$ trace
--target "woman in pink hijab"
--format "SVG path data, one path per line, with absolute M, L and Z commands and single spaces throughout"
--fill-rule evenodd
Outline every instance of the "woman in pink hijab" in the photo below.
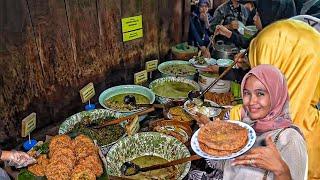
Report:
M 209 166 L 215 169 L 220 168 L 223 173 L 223 179 L 305 179 L 307 176 L 307 152 L 304 139 L 299 129 L 293 125 L 290 117 L 289 106 L 289 100 L 288 89 L 285 77 L 279 70 L 271 65 L 259 65 L 249 71 L 242 81 L 241 88 L 243 103 L 241 121 L 251 124 L 257 134 L 257 138 L 253 148 L 250 151 L 234 160 L 226 160 L 222 166 L 220 161 L 207 160 Z M 200 171 L 195 171 L 190 174 L 189 179 L 200 179 L 208 175 Z M 195 118 L 198 122 L 204 123 L 210 120 L 206 117 L 202 115 Z

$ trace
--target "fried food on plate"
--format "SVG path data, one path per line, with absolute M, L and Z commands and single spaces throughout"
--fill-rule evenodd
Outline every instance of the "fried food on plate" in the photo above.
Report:
M 96 178 L 96 176 L 92 170 L 88 168 L 84 165 L 82 164 L 78 164 L 73 170 L 71 178 L 71 180 L 95 180 Z
M 50 140 L 49 149 L 64 148 L 68 148 L 72 149 L 73 148 L 72 145 L 72 141 L 70 137 L 66 135 L 59 135 L 55 136 Z
M 47 155 L 41 155 L 37 158 L 37 162 L 34 164 L 28 167 L 28 170 L 37 176 L 44 176 L 45 174 L 45 167 L 49 164 L 49 160 L 47 159 Z
M 199 145 L 202 150 L 203 151 L 211 155 L 220 156 L 224 156 L 238 151 L 243 148 L 246 144 L 248 140 L 248 133 L 247 129 L 240 126 L 234 123 L 226 121 L 215 120 L 215 121 L 209 123 L 200 129 L 198 137 Z
M 71 174 L 71 170 L 65 163 L 54 161 L 56 162 L 50 162 L 46 168 L 45 174 L 48 180 L 58 180 L 56 179 L 62 180 L 69 179 Z
M 98 177 L 102 175 L 103 171 L 102 164 L 98 156 L 96 155 L 92 155 L 87 157 L 86 158 L 81 160 L 79 163 L 81 165 L 83 165 L 92 172 Z

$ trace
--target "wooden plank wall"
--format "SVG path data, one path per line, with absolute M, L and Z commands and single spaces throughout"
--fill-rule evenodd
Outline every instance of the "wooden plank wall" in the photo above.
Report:
M 94 82 L 97 96 L 93 99 L 96 103 L 99 94 L 105 89 L 112 86 L 122 84 L 131 84 L 133 80 L 132 73 L 143 69 L 145 61 L 160 58 L 161 62 L 168 58 L 170 47 L 175 44 L 187 40 L 188 26 L 188 19 L 190 0 L 18 0 L 14 1 L 8 0 L 1 0 L 0 5 L 0 126 L 0 147 L 7 145 L 8 140 L 12 144 L 19 142 L 21 119 L 32 112 L 36 112 L 38 116 L 38 128 L 40 129 L 52 123 L 58 123 L 74 113 L 80 111 L 83 106 L 80 102 L 78 90 L 89 82 Z M 121 18 L 133 16 L 143 14 L 143 38 L 124 43 L 122 41 Z

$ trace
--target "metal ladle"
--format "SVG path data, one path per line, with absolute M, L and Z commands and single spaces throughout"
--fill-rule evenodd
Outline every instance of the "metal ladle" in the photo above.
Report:
M 164 105 L 158 104 L 137 104 L 135 96 L 131 95 L 126 95 L 124 98 L 124 103 L 135 107 L 151 107 L 160 108 L 164 108 Z
M 121 167 L 121 169 L 120 170 L 122 175 L 127 176 L 131 176 L 137 174 L 141 172 L 145 172 L 154 170 L 159 169 L 165 168 L 176 165 L 188 162 L 189 161 L 197 160 L 203 158 L 197 155 L 192 155 L 192 156 L 171 161 L 166 163 L 154 165 L 148 167 L 144 167 L 142 168 L 138 165 L 130 161 L 125 162 Z

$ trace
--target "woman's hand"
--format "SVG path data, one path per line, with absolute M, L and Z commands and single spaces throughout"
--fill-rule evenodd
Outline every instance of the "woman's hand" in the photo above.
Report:
M 236 65 L 237 67 L 242 69 L 245 70 L 250 68 L 250 66 L 248 62 L 248 60 L 246 56 L 243 56 L 243 53 L 245 52 L 241 52 L 237 54 L 234 56 L 234 61 L 237 61 Z
M 269 134 L 266 138 L 266 147 L 260 147 L 254 148 L 251 150 L 246 154 L 239 157 L 235 159 L 232 165 L 242 165 L 255 167 L 267 170 L 273 172 L 275 176 L 275 179 L 289 179 L 291 178 L 290 171 L 286 163 L 284 162 L 271 137 Z
M 200 13 L 200 19 L 205 22 L 206 28 L 209 28 L 209 24 L 208 15 L 207 13 Z
M 237 20 L 233 20 L 233 22 L 232 20 L 229 26 L 231 30 L 237 30 L 239 27 L 239 22 Z
M 200 127 L 201 127 L 210 122 L 212 121 L 206 116 L 198 112 L 197 111 L 196 115 L 192 115 L 193 119 L 195 119 L 197 122 L 199 126 Z
M 200 48 L 202 56 L 206 58 L 211 58 L 211 55 L 209 51 L 205 46 L 201 46 Z
M 217 34 L 219 34 L 224 36 L 228 38 L 230 38 L 232 34 L 232 32 L 224 26 L 222 25 L 217 25 L 215 30 L 215 34 L 219 35 Z

